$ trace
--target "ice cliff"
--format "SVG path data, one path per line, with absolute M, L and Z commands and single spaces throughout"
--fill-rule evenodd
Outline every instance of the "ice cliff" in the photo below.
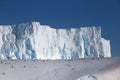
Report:
M 30 23 L 26 23 L 15 25 L 10 25 L 4 26 L 6 25 L 0 25 L 0 59 L 21 59 L 19 60 L 26 59 L 67 59 L 86 58 L 96 58 L 101 57 L 99 58 L 106 57 L 111 57 L 110 42 L 110 41 L 105 39 L 101 37 L 101 28 L 99 27 L 85 27 L 81 28 L 61 29 L 55 29 L 50 27 L 46 25 L 42 25 L 38 22 L 34 22 Z

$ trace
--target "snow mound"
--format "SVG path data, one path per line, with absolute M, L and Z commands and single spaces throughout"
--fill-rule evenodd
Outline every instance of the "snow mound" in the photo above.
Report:
M 90 75 L 86 75 L 86 76 L 81 77 L 76 80 L 97 80 L 95 76 Z

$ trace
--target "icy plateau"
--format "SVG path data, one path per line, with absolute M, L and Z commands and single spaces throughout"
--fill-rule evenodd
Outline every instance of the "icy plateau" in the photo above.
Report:
M 101 28 L 99 27 L 85 27 L 81 28 L 61 29 L 55 29 L 50 27 L 46 25 L 42 25 L 38 22 L 34 22 L 30 23 L 26 23 L 15 25 L 0 25 L 0 58 L 1 60 L 6 59 L 4 60 L 13 59 L 18 59 L 20 60 L 27 59 L 67 59 L 87 58 L 98 58 L 107 57 L 111 57 L 110 41 L 105 39 L 101 37 Z

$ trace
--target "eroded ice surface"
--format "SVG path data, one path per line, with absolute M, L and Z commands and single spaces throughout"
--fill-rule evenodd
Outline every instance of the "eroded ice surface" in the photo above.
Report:
M 2 25 L 0 27 L 0 59 L 21 59 L 19 60 L 26 59 L 68 59 L 83 58 L 102 57 L 110 57 L 111 55 L 110 45 L 110 41 L 105 39 L 101 37 L 101 28 L 99 27 L 86 27 L 80 28 L 74 29 L 76 28 L 64 29 L 57 29 L 51 28 L 51 27 L 46 25 L 42 25 L 38 22 L 33 22 L 31 23 L 27 23 L 15 25 L 6 25 L 8 26 Z

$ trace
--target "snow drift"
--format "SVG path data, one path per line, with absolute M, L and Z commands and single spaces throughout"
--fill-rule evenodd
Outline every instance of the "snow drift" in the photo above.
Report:
M 91 58 L 95 57 L 96 58 L 101 57 L 111 57 L 110 45 L 110 41 L 105 39 L 101 37 L 101 28 L 99 27 L 85 27 L 77 29 L 73 28 L 69 29 L 55 29 L 50 27 L 46 25 L 42 25 L 38 22 L 33 22 L 31 23 L 27 23 L 15 25 L 6 25 L 8 26 L 2 25 L 0 27 L 0 59 L 17 59 L 21 60 L 26 59 L 67 59 L 86 58 Z
M 113 57 L 109 58 L 103 58 L 101 59 L 97 58 L 93 59 L 87 58 L 88 59 L 83 59 L 71 60 L 73 59 L 67 60 L 2 60 L 0 63 L 0 80 L 120 80 L 120 57 Z

